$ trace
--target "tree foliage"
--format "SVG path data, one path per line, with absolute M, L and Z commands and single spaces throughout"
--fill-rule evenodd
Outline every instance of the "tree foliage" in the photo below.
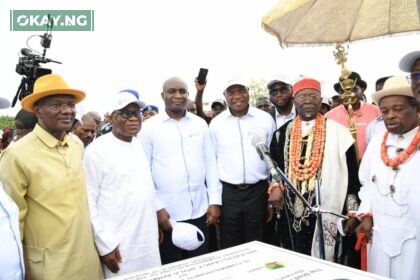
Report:
M 0 116 L 0 129 L 3 130 L 3 129 L 8 127 L 9 128 L 15 128 L 15 118 L 11 116 Z
M 256 100 L 260 97 L 264 96 L 267 97 L 268 95 L 268 91 L 266 86 L 267 84 L 266 80 L 262 78 L 258 79 L 252 79 L 249 84 L 250 104 L 253 106 L 255 106 Z

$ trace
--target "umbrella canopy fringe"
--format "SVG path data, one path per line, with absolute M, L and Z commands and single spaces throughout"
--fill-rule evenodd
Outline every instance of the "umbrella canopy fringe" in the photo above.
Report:
M 403 31 L 398 33 L 386 34 L 368 38 L 359 39 L 350 41 L 353 45 L 356 45 L 360 43 L 364 43 L 367 42 L 380 40 L 388 38 L 403 37 L 409 36 L 420 35 L 420 30 L 416 30 L 412 31 Z
M 280 36 L 268 26 L 263 24 L 263 29 L 267 32 L 276 37 L 281 48 L 296 47 L 327 47 L 334 46 L 338 43 L 357 45 L 357 44 L 372 41 L 381 40 L 387 38 L 397 37 L 404 36 L 409 36 L 420 35 L 420 30 L 401 32 L 399 33 L 387 34 L 374 37 L 360 39 L 356 40 L 339 42 L 302 42 L 298 43 L 282 42 Z
M 282 41 L 280 36 L 281 35 L 276 32 L 268 25 L 263 22 L 262 24 L 262 28 L 268 33 L 272 35 L 278 39 L 279 45 L 280 45 L 282 49 L 283 48 L 287 47 L 287 45 L 282 43 Z
M 301 47 L 330 46 L 337 43 L 356 42 L 365 42 L 365 40 L 375 40 L 384 38 L 410 34 L 420 34 L 420 19 L 419 0 L 371 0 L 367 1 L 361 0 L 280 0 L 262 19 L 262 26 L 265 31 L 277 38 L 282 48 L 296 46 Z M 321 5 L 328 5 L 324 9 Z M 329 18 L 329 14 L 334 15 Z

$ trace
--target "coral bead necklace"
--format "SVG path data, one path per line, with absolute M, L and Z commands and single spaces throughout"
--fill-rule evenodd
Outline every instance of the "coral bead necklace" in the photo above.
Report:
M 320 166 L 323 156 L 324 147 L 325 141 L 325 120 L 319 113 L 316 117 L 315 122 L 314 138 L 313 147 L 311 153 L 311 157 L 309 161 L 305 163 L 301 163 L 302 139 L 302 120 L 298 115 L 295 119 L 291 133 L 291 150 L 290 157 L 291 169 L 292 173 L 296 180 L 301 181 L 305 181 L 315 176 Z
M 385 164 L 385 165 L 393 168 L 397 168 L 399 165 L 403 163 L 415 152 L 420 141 L 420 127 L 417 131 L 416 135 L 411 142 L 410 145 L 395 158 L 394 159 L 390 159 L 387 152 L 387 148 L 386 143 L 389 133 L 388 130 L 384 135 L 383 140 L 381 146 L 381 156 L 382 160 Z

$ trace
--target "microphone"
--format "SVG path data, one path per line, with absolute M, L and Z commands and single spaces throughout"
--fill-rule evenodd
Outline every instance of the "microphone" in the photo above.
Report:
M 259 155 L 260 159 L 264 161 L 265 162 L 270 173 L 270 174 L 275 182 L 279 183 L 281 182 L 281 178 L 276 168 L 277 166 L 271 158 L 270 155 L 268 148 L 260 136 L 256 135 L 254 135 L 252 139 L 252 144 L 256 149 Z

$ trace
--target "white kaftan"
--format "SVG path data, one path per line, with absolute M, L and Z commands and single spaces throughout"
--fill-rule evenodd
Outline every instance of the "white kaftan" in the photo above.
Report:
M 101 256 L 108 254 L 118 246 L 122 259 L 119 271 L 116 275 L 104 266 L 106 279 L 107 278 L 161 265 L 159 252 L 155 189 L 152 179 L 148 162 L 146 158 L 141 144 L 135 136 L 131 142 L 125 142 L 115 137 L 112 132 L 96 139 L 86 148 L 84 157 L 89 205 L 94 232 L 95 244 Z
M 372 212 L 374 223 L 372 242 L 368 255 L 368 271 L 396 279 L 420 279 L 420 160 L 420 153 L 418 149 L 409 159 L 399 166 L 399 170 L 394 170 L 383 163 L 380 150 L 383 134 L 377 134 L 372 139 L 363 158 L 359 171 L 360 182 L 364 185 L 358 195 L 362 201 L 357 214 Z M 390 133 L 386 142 L 388 154 L 391 159 L 396 158 L 397 150 L 406 149 L 416 134 L 418 127 L 400 136 Z

